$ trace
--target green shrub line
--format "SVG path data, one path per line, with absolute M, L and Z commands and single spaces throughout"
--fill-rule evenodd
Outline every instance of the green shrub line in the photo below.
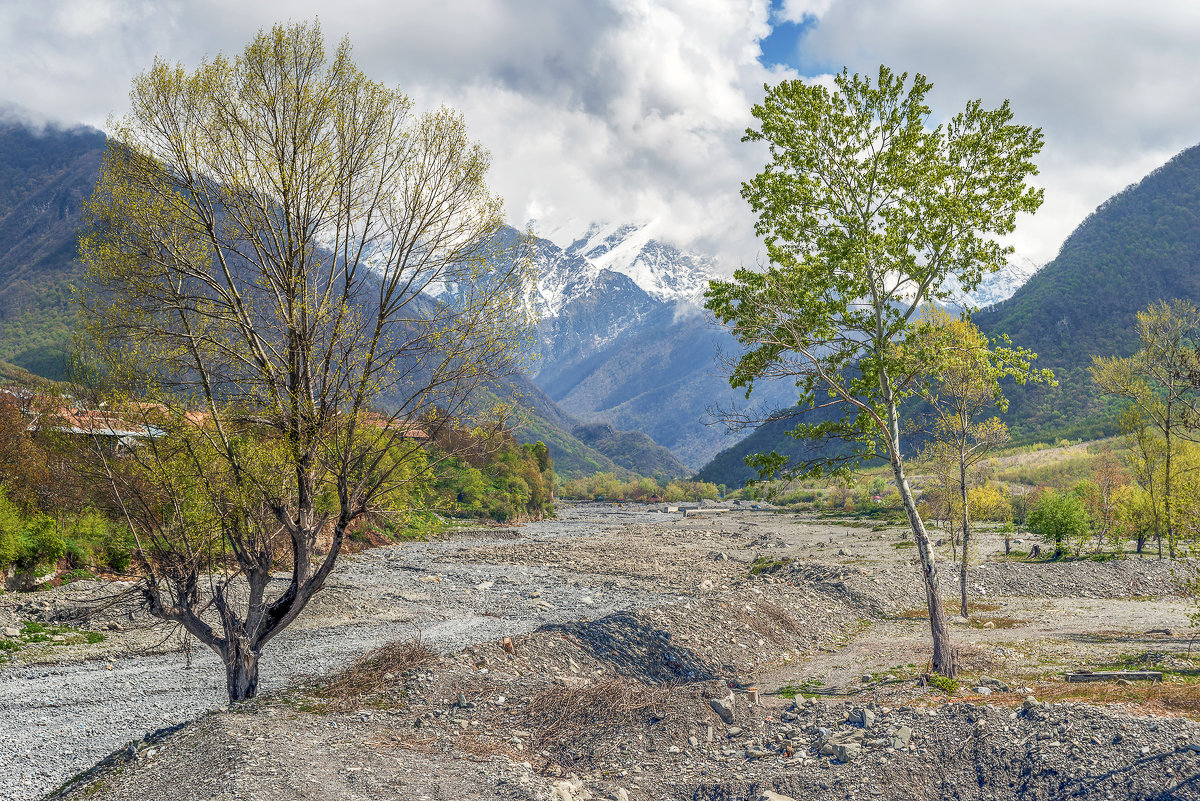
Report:
M 17 637 L 0 637 L 0 664 L 10 661 L 16 653 L 26 646 L 31 645 L 46 644 L 52 647 L 79 644 L 97 644 L 107 639 L 103 633 L 78 629 L 67 626 L 48 625 L 33 621 L 28 621 L 21 626 Z M 62 639 L 55 640 L 55 636 Z

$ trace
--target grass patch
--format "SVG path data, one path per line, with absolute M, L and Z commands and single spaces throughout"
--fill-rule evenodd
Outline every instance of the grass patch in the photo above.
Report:
M 1200 718 L 1200 682 L 1175 679 L 1161 682 L 1131 682 L 1125 685 L 1114 682 L 1055 682 L 1037 685 L 1034 689 L 1034 694 L 1040 701 L 1047 702 L 1073 701 L 1096 705 L 1119 704 L 1141 708 L 1145 712 L 1185 716 L 1195 720 Z
M 91 571 L 83 568 L 77 568 L 61 574 L 58 578 L 61 584 L 64 584 L 82 580 L 93 580 L 97 578 Z
M 34 621 L 28 621 L 21 626 L 19 635 L 14 638 L 0 638 L 0 664 L 8 661 L 25 646 L 47 643 L 51 646 L 62 646 L 76 644 L 95 644 L 106 640 L 105 635 L 98 632 L 76 629 L 66 626 L 50 626 Z
M 927 674 L 926 682 L 929 686 L 933 687 L 941 691 L 947 695 L 954 695 L 958 690 L 960 686 L 958 680 L 935 673 Z
M 817 679 L 809 679 L 798 685 L 786 685 L 779 688 L 775 693 L 776 696 L 788 699 L 794 699 L 799 696 L 805 698 L 814 698 L 821 694 L 815 691 L 823 686 L 823 682 Z
M 916 543 L 910 540 L 903 540 L 890 544 L 895 549 L 899 549 L 912 548 L 916 546 Z
M 928 608 L 923 606 L 901 611 L 894 616 L 897 619 L 915 620 L 920 619 L 928 619 Z M 1004 608 L 998 604 L 983 602 L 968 602 L 968 612 L 973 613 L 997 611 Z M 959 614 L 961 608 L 956 600 L 952 605 L 943 600 L 942 607 L 946 615 L 952 617 Z M 971 617 L 970 622 L 974 625 L 975 619 Z M 981 619 L 980 623 L 987 622 Z M 996 627 L 1000 627 L 998 621 Z M 1022 623 L 1027 621 L 1018 621 Z
M 764 555 L 755 559 L 749 570 L 750 575 L 755 576 L 774 573 L 788 566 L 793 560 L 789 557 L 785 557 L 778 559 L 773 559 Z

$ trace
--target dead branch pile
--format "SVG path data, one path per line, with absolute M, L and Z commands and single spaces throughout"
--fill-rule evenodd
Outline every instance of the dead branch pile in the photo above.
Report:
M 700 686 L 653 686 L 619 677 L 604 678 L 582 687 L 551 686 L 532 697 L 526 709 L 523 724 L 533 735 L 534 751 L 550 754 L 547 764 L 556 764 L 565 768 L 595 766 L 602 758 L 643 734 L 652 740 L 685 738 L 690 714 L 704 702 Z
M 327 704 L 342 708 L 351 707 L 389 687 L 402 675 L 436 664 L 439 660 L 438 654 L 430 648 L 418 636 L 408 641 L 390 643 L 366 654 L 347 668 L 331 677 L 322 687 L 320 694 Z

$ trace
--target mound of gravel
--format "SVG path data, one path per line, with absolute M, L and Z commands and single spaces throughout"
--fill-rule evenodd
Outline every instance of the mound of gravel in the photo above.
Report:
M 969 586 L 979 595 L 1103 598 L 1154 597 L 1179 594 L 1180 588 L 1177 575 L 1185 563 L 1167 560 L 1127 558 L 1120 560 L 1098 562 L 1087 560 L 1052 562 L 991 562 L 972 567 L 969 572 Z

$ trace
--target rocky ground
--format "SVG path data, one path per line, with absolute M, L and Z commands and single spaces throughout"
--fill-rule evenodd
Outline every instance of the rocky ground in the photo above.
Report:
M 21 648 L 0 671 L 0 718 L 11 731 L 0 742 L 0 796 L 35 798 L 112 751 L 105 765 L 72 781 L 58 797 L 204 799 L 370 798 L 375 799 L 758 799 L 769 791 L 793 798 L 1199 798 L 1200 696 L 1187 628 L 1190 603 L 1176 595 L 1172 564 L 1142 559 L 1048 564 L 1004 561 L 1000 537 L 985 534 L 979 563 L 970 568 L 971 617 L 953 624 L 964 667 L 962 688 L 933 688 L 924 682 L 929 644 L 912 554 L 900 530 L 745 509 L 689 516 L 585 504 L 564 509 L 561 520 L 367 552 L 352 558 L 263 664 L 265 694 L 253 703 L 227 709 L 215 660 L 196 651 L 189 670 L 178 640 L 139 626 L 138 613 L 117 605 L 84 624 L 107 635 L 103 642 L 50 641 Z M 96 589 L 74 585 L 41 596 L 0 596 L 0 625 L 54 624 Z M 1165 682 L 1066 684 L 1062 671 L 1088 666 L 1165 668 Z M 387 641 L 411 641 L 416 631 L 437 657 L 423 660 L 420 649 L 328 678 L 356 656 Z M 945 571 L 946 596 L 956 596 L 952 575 Z M 153 728 L 181 726 L 146 738 Z

